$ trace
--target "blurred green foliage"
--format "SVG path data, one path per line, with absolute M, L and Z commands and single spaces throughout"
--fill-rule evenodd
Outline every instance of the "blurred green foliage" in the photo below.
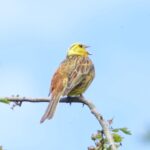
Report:
M 88 147 L 88 150 L 111 150 L 111 147 L 108 142 L 104 134 L 103 130 L 98 130 L 97 133 L 93 134 L 91 137 L 92 141 L 93 140 L 95 144 L 95 146 Z M 122 144 L 123 139 L 122 134 L 131 135 L 131 132 L 127 129 L 129 128 L 123 127 L 125 128 L 118 128 L 112 129 L 111 127 L 110 131 L 114 140 L 115 144 L 117 148 L 121 146 Z
M 11 102 L 6 98 L 0 98 L 0 102 L 2 103 L 9 104 Z

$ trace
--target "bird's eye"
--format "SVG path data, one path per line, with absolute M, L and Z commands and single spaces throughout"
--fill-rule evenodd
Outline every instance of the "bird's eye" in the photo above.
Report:
M 78 45 L 80 46 L 78 47 L 83 48 L 83 45 L 81 44 Z

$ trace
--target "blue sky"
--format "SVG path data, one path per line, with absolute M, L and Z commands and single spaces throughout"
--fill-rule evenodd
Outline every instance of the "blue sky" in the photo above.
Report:
M 0 2 L 0 92 L 0 96 L 9 96 L 17 94 L 22 96 L 43 97 L 47 96 L 51 77 L 61 61 L 65 58 L 66 52 L 69 46 L 74 42 L 81 42 L 91 46 L 89 50 L 93 55 L 91 57 L 95 65 L 96 71 L 96 78 L 85 94 L 86 98 L 92 100 L 106 119 L 114 118 L 113 127 L 128 127 L 134 135 L 125 137 L 121 150 L 126 150 L 137 149 L 148 150 L 149 146 L 142 143 L 141 137 L 146 131 L 150 123 L 150 112 L 149 108 L 150 104 L 150 41 L 150 1 L 146 0 L 100 0 L 81 0 L 70 0 L 54 1 L 42 0 L 6 0 Z M 5 149 L 9 150 L 56 149 L 74 150 L 79 149 L 84 149 L 93 144 L 89 137 L 100 128 L 98 123 L 85 106 L 84 108 L 79 104 L 74 104 L 70 106 L 66 104 L 60 104 L 53 120 L 47 121 L 41 125 L 39 121 L 46 108 L 47 104 L 42 103 L 40 104 L 23 104 L 21 108 L 17 107 L 12 111 L 8 105 L 0 104 L 0 116 L 1 120 L 0 129 L 0 145 L 3 145 Z

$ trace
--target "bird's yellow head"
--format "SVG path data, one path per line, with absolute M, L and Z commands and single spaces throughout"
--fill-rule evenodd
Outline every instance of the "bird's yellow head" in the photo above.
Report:
M 67 53 L 67 56 L 77 55 L 82 56 L 88 57 L 87 56 L 91 54 L 86 50 L 86 48 L 90 47 L 80 43 L 75 43 L 73 44 L 72 44 Z

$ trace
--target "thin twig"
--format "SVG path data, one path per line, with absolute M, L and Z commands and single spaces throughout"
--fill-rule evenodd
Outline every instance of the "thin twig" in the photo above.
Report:
M 95 106 L 91 101 L 84 99 L 86 98 L 80 97 L 63 97 L 62 99 L 61 97 L 60 103 L 80 103 L 85 104 L 89 108 L 91 112 L 96 118 L 101 126 L 106 137 L 108 141 L 110 146 L 111 146 L 111 150 L 115 150 L 117 149 L 114 143 L 114 141 L 111 134 L 109 127 L 109 123 L 108 122 L 104 120 L 103 116 L 97 111 Z M 50 98 L 49 97 L 43 98 L 44 97 L 40 98 L 24 97 L 7 97 L 3 98 L 0 98 L 1 99 L 6 99 L 11 102 L 15 102 L 15 104 L 21 106 L 22 103 L 25 102 L 39 103 L 42 102 L 49 102 L 50 100 Z

